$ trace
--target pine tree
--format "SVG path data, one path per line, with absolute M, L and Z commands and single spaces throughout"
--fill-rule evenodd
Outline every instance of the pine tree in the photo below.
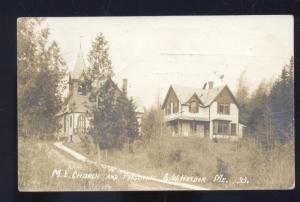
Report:
M 248 119 L 247 126 L 250 130 L 251 135 L 256 139 L 257 143 L 265 147 L 267 147 L 269 143 L 268 140 L 269 136 L 273 134 L 270 130 L 270 124 L 271 114 L 269 108 L 269 100 L 268 93 L 269 85 L 263 80 L 259 85 L 257 89 L 252 96 L 250 101 L 249 103 L 251 110 L 249 111 L 251 111 L 250 115 Z
M 92 47 L 88 55 L 88 59 L 89 65 L 87 74 L 89 78 L 90 82 L 90 84 L 94 87 L 100 87 L 100 85 L 104 83 L 108 77 L 112 77 L 114 74 L 113 72 L 111 60 L 109 58 L 109 50 L 108 43 L 101 32 L 96 37 L 92 42 Z
M 116 148 L 121 149 L 124 145 L 124 143 L 132 144 L 133 140 L 138 136 L 138 124 L 135 111 L 135 107 L 133 101 L 128 99 L 123 92 L 119 91 L 116 86 L 110 78 L 102 86 L 99 93 L 98 100 L 98 106 L 94 109 L 91 124 L 92 122 L 92 128 L 90 129 L 90 133 L 94 138 L 95 142 L 99 145 L 101 149 L 110 150 L 108 149 Z
M 138 135 L 138 124 L 135 112 L 135 107 L 133 101 L 127 98 L 124 92 L 120 91 L 116 85 L 112 80 L 113 72 L 111 61 L 108 54 L 108 44 L 101 32 L 93 41 L 91 50 L 88 56 L 89 66 L 88 76 L 92 87 L 100 90 L 98 94 L 98 106 L 92 110 L 91 117 L 92 118 L 91 125 L 90 134 L 94 137 L 94 141 L 103 149 L 108 150 L 114 148 L 120 148 L 127 142 L 131 144 L 136 136 Z
M 138 137 L 139 133 L 139 125 L 136 114 L 136 106 L 133 100 L 134 99 L 129 99 L 127 103 L 128 108 L 127 109 L 127 116 L 126 116 L 128 120 L 127 129 L 127 135 L 129 139 L 130 149 L 131 152 L 132 150 L 132 144 L 134 140 Z
M 285 66 L 282 70 L 280 77 L 276 81 L 273 86 L 271 90 L 270 96 L 271 104 L 271 109 L 273 113 L 274 131 L 276 135 L 277 140 L 282 143 L 286 142 L 293 134 L 294 122 L 294 65 L 293 56 L 290 61 L 290 64 Z
M 60 128 L 57 118 L 54 116 L 59 112 L 61 105 L 61 90 L 62 80 L 65 74 L 66 67 L 58 46 L 54 40 L 50 46 L 48 46 L 49 28 L 44 26 L 45 19 L 41 18 L 20 18 L 18 21 L 17 40 L 18 44 L 17 56 L 18 70 L 18 124 L 19 134 L 38 135 L 41 137 L 51 136 Z
M 239 105 L 239 116 L 240 122 L 246 124 L 249 114 L 249 92 L 248 83 L 246 77 L 246 71 L 243 71 L 240 76 L 238 80 L 236 95 L 237 96 L 235 96 Z
M 93 137 L 95 142 L 99 145 L 101 149 L 105 149 L 105 150 L 109 149 L 114 148 L 117 141 L 117 134 L 113 133 L 116 126 L 113 121 L 116 121 L 114 116 L 116 99 L 116 89 L 109 83 L 111 82 L 106 82 L 106 84 L 102 85 L 100 89 L 98 98 L 98 102 L 97 106 L 93 109 L 91 123 L 92 127 L 89 131 L 90 135 Z

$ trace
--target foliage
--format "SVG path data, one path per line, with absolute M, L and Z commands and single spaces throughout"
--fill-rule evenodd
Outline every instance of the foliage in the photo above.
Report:
M 91 110 L 91 126 L 89 133 L 94 139 L 95 143 L 99 145 L 101 149 L 121 148 L 126 141 L 132 143 L 134 139 L 138 134 L 138 124 L 135 112 L 136 108 L 133 100 L 127 98 L 125 93 L 119 90 L 116 84 L 112 81 L 113 71 L 111 61 L 108 54 L 108 44 L 101 32 L 92 42 L 92 47 L 88 55 L 89 67 L 88 76 L 91 84 L 94 88 L 99 89 L 97 103 Z
M 93 110 L 92 114 L 92 118 L 91 122 L 92 126 L 89 132 L 94 138 L 96 143 L 98 143 L 101 149 L 121 148 L 126 141 L 132 143 L 134 138 L 138 136 L 138 124 L 135 112 L 135 108 L 134 104 L 132 100 L 128 100 L 126 96 L 123 92 L 119 91 L 116 85 L 109 79 L 105 83 L 100 89 L 98 100 L 98 106 Z
M 108 43 L 104 37 L 102 33 L 99 33 L 92 42 L 92 46 L 90 51 L 88 55 L 88 60 L 89 64 L 88 71 L 87 73 L 91 83 L 94 87 L 98 87 L 105 82 L 108 77 L 112 77 L 114 75 L 113 72 L 111 60 L 109 58 L 109 52 L 108 54 L 109 48 Z
M 145 112 L 144 116 L 143 116 L 141 128 L 143 136 L 148 140 L 152 138 L 160 136 L 164 131 L 165 133 L 165 129 L 163 126 L 163 121 L 164 115 L 162 110 L 157 106 L 158 107 L 153 107 L 149 109 L 151 110 L 145 111 Z
M 245 72 L 242 73 L 239 80 L 236 95 L 238 101 L 240 105 L 240 121 L 246 125 L 251 136 L 256 139 L 256 142 L 263 147 L 267 149 L 272 149 L 276 141 L 283 144 L 289 141 L 294 136 L 294 60 L 291 56 L 290 64 L 283 67 L 281 74 L 274 82 L 267 82 L 264 80 L 260 83 L 257 89 L 249 97 L 247 86 L 247 80 L 245 76 Z
M 18 124 L 19 134 L 34 135 L 38 135 L 42 137 L 54 135 L 52 134 L 60 128 L 58 121 L 55 116 L 59 111 L 62 103 L 61 97 L 63 80 L 65 73 L 65 63 L 60 53 L 60 49 L 55 41 L 50 42 L 48 39 L 49 37 L 49 28 L 44 24 L 45 20 L 42 18 L 19 18 L 17 25 L 17 56 L 18 72 L 17 76 L 18 84 Z
M 292 56 L 290 64 L 285 66 L 282 71 L 280 76 L 275 82 L 271 90 L 270 95 L 270 107 L 272 111 L 272 120 L 275 126 L 276 126 L 273 131 L 277 140 L 281 142 L 285 142 L 293 136 L 294 122 L 294 61 Z
M 246 75 L 246 71 L 243 71 L 240 76 L 238 80 L 237 89 L 235 96 L 239 105 L 239 114 L 240 122 L 245 124 L 247 121 L 249 114 L 249 89 L 247 80 Z

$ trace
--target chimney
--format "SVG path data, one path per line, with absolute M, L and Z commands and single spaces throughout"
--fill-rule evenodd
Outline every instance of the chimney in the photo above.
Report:
M 123 79 L 123 83 L 122 90 L 127 97 L 127 86 L 128 80 L 127 79 Z
M 213 81 L 209 81 L 208 84 L 209 89 L 212 89 L 213 87 Z

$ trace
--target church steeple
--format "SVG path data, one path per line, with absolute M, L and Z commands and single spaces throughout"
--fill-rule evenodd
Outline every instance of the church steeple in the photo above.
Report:
M 81 48 L 81 39 L 80 41 L 80 45 L 79 50 L 75 64 L 75 65 L 71 74 L 71 78 L 74 79 L 79 79 L 82 73 L 82 72 L 86 70 L 86 68 L 85 64 L 84 59 Z

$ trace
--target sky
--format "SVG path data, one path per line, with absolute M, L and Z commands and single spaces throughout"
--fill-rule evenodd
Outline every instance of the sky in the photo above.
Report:
M 269 80 L 279 75 L 284 65 L 288 63 L 294 51 L 293 44 L 293 16 L 287 16 L 169 16 L 167 17 L 69 17 L 46 18 L 50 30 L 50 39 L 56 41 L 60 47 L 62 55 L 66 61 L 68 68 L 72 71 L 81 44 L 86 64 L 87 62 L 87 55 L 91 47 L 91 43 L 97 34 L 102 32 L 109 45 L 109 54 L 115 74 L 113 80 L 121 87 L 123 78 L 128 78 L 128 95 L 133 97 L 139 106 L 149 107 L 155 104 L 158 96 L 162 102 L 170 85 L 174 84 L 201 88 L 206 81 L 213 81 L 215 86 L 227 84 L 231 90 L 235 92 L 238 79 L 241 73 L 245 70 L 250 90 L 253 91 L 263 79 Z M 221 75 L 225 75 L 223 79 L 219 79 Z

